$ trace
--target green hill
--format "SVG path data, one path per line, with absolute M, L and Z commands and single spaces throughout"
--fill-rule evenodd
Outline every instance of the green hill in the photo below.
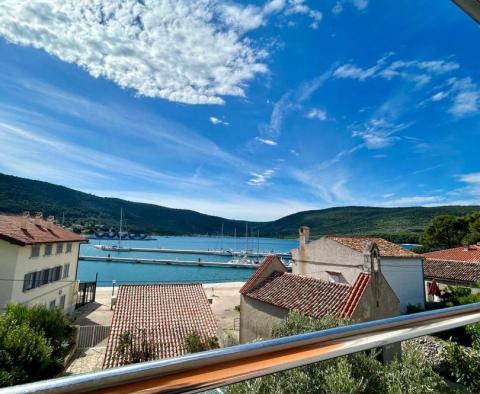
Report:
M 42 212 L 46 215 L 54 215 L 58 218 L 65 216 L 65 225 L 80 224 L 88 229 L 100 224 L 109 227 L 117 227 L 119 218 L 120 207 L 124 209 L 128 228 L 133 231 L 146 231 L 162 234 L 180 235 L 199 234 L 218 234 L 223 224 L 225 234 L 232 235 L 236 227 L 238 234 L 243 234 L 246 221 L 232 220 L 204 214 L 189 210 L 168 208 L 151 204 L 139 203 L 113 198 L 104 198 L 49 183 L 0 174 L 0 211 L 18 213 L 27 210 L 31 212 Z M 285 237 L 296 237 L 299 226 L 304 225 L 311 227 L 313 237 L 325 234 L 349 234 L 380 235 L 396 241 L 408 242 L 417 240 L 425 225 L 435 216 L 443 214 L 451 214 L 457 216 L 480 210 L 480 206 L 455 206 L 395 208 L 353 207 L 338 207 L 297 213 L 269 222 L 250 222 L 249 226 L 259 230 L 262 236 Z

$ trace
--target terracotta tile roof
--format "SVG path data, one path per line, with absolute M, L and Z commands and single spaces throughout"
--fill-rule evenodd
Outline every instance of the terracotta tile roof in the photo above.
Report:
M 254 286 L 257 282 L 265 273 L 270 266 L 276 262 L 281 264 L 285 269 L 285 273 L 287 271 L 286 267 L 284 267 L 280 260 L 276 255 L 267 255 L 264 259 L 261 265 L 257 269 L 254 273 L 249 279 L 242 287 L 239 292 L 241 294 L 245 294 L 249 292 Z
M 381 256 L 390 257 L 416 257 L 418 258 L 422 256 L 407 250 L 403 248 L 398 245 L 388 241 L 382 238 L 374 237 L 364 237 L 342 236 L 325 236 L 329 239 L 333 240 L 358 252 L 363 253 L 365 247 L 368 242 L 375 242 L 379 249 Z
M 435 279 L 439 281 L 464 282 L 468 282 L 472 283 L 480 281 L 480 263 L 449 260 L 445 260 L 426 258 L 424 264 L 424 275 L 426 279 Z
M 26 228 L 22 230 L 21 225 L 23 219 L 21 215 L 15 215 L 0 213 L 0 238 L 11 243 L 23 246 L 30 244 L 53 242 L 82 242 L 87 240 L 84 237 L 80 235 L 67 230 L 59 226 L 50 223 L 46 220 L 41 219 L 37 225 L 34 218 L 30 217 L 26 220 Z
M 155 358 L 160 359 L 178 356 L 185 353 L 184 344 L 184 338 L 195 330 L 205 339 L 217 336 L 217 327 L 213 313 L 201 284 L 161 284 L 157 285 L 122 285 L 119 289 L 106 351 L 103 368 L 108 368 L 122 365 L 122 361 L 115 355 L 120 335 L 125 332 L 130 330 L 145 329 L 149 342 L 155 346 Z
M 339 283 L 333 283 L 314 278 L 276 271 L 267 278 L 257 287 L 246 294 L 247 296 L 278 307 L 290 310 L 295 310 L 310 316 L 318 318 L 327 315 L 339 315 L 343 312 L 343 316 L 348 317 L 352 315 L 365 288 L 369 281 L 362 280 L 355 286 Z M 357 296 L 351 298 L 350 295 L 353 290 Z M 347 303 L 348 307 L 345 311 L 342 309 Z
M 339 313 L 339 317 L 351 317 L 357 307 L 370 279 L 370 275 L 365 273 L 360 273 L 355 282 L 345 303 Z
M 470 246 L 465 246 L 448 249 L 436 251 L 423 254 L 424 257 L 428 258 L 444 260 L 451 260 L 469 262 L 480 262 L 480 245 L 468 245 Z

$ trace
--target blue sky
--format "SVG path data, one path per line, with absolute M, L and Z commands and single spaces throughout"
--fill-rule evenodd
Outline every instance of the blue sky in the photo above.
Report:
M 476 44 L 480 39 L 480 28 L 450 1 L 409 1 L 351 0 L 329 1 L 274 0 L 244 2 L 208 0 L 144 1 L 4 0 L 0 5 L 0 172 L 51 182 L 96 194 L 189 209 L 226 217 L 253 220 L 273 219 L 301 210 L 347 205 L 402 206 L 480 203 L 479 139 L 480 135 L 480 60 Z

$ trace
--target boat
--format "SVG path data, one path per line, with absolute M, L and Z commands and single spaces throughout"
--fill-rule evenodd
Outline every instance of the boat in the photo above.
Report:
M 123 218 L 123 208 L 121 208 L 120 215 L 120 219 L 119 230 L 117 234 L 118 234 L 118 244 L 116 245 L 94 245 L 95 248 L 98 249 L 105 251 L 112 251 L 116 252 L 129 251 L 129 249 L 127 248 L 123 248 L 121 243 L 122 239 L 122 235 L 125 234 L 122 232 Z M 113 232 L 109 232 L 110 235 Z

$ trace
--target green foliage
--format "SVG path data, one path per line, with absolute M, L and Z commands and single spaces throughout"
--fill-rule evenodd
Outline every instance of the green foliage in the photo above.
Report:
M 466 244 L 471 244 L 480 241 L 480 212 L 476 211 L 459 217 L 455 217 L 451 215 L 443 215 L 434 217 L 425 229 L 421 241 L 425 248 L 435 249 L 444 248 L 450 248 Z
M 421 304 L 407 304 L 406 309 L 406 314 L 411 314 L 420 312 L 424 311 L 424 309 Z
M 195 329 L 194 331 L 187 335 L 184 340 L 187 353 L 195 353 L 215 349 L 219 347 L 218 338 L 214 337 L 203 339 Z
M 434 393 L 446 391 L 446 383 L 437 375 L 419 350 L 414 345 L 405 347 L 402 360 L 383 365 L 379 362 L 375 353 L 359 353 L 270 375 L 227 387 L 226 392 L 230 394 L 249 394 L 254 393 L 265 394 L 269 393 L 288 394 L 292 393 L 299 394 L 307 393 L 320 394 L 367 393 L 371 394 Z M 350 323 L 346 320 L 338 320 L 333 317 L 327 317 L 323 319 L 313 319 L 292 311 L 285 322 L 274 329 L 274 337 L 331 328 Z
M 245 222 L 225 219 L 188 210 L 172 209 L 151 204 L 136 203 L 112 198 L 103 198 L 48 183 L 0 174 L 0 211 L 19 213 L 26 209 L 32 212 L 42 211 L 45 215 L 65 216 L 67 225 L 79 224 L 93 230 L 96 225 L 117 228 L 120 209 L 124 207 L 128 229 L 132 231 L 147 231 L 159 234 L 217 234 L 223 225 L 225 235 L 234 235 L 234 229 L 245 228 Z M 304 225 L 310 226 L 312 236 L 319 236 L 325 234 L 344 234 L 375 235 L 383 237 L 395 242 L 417 243 L 426 225 L 434 216 L 447 214 L 455 216 L 465 215 L 480 208 L 472 206 L 447 206 L 437 207 L 378 208 L 366 207 L 343 207 L 301 212 L 270 222 L 252 224 L 263 236 L 286 237 L 297 237 L 299 226 Z
M 149 339 L 145 329 L 138 329 L 135 330 L 124 332 L 119 336 L 119 341 L 115 351 L 115 356 L 120 360 L 122 365 L 131 364 L 153 360 L 156 354 L 154 342 Z
M 57 309 L 48 310 L 43 306 L 28 307 L 20 305 L 9 305 L 4 315 L 0 316 L 0 386 L 6 386 L 50 378 L 59 373 L 63 366 L 63 360 L 68 348 L 68 341 L 71 330 L 62 312 Z
M 447 286 L 447 288 L 443 291 L 442 295 L 442 299 L 447 307 L 469 304 L 473 303 L 480 302 L 480 293 L 472 293 L 472 288 L 463 286 Z
M 480 392 L 480 352 L 475 349 L 470 349 L 454 343 L 448 343 L 445 349 L 445 359 L 448 372 L 453 380 L 464 385 L 473 392 L 476 393 Z

